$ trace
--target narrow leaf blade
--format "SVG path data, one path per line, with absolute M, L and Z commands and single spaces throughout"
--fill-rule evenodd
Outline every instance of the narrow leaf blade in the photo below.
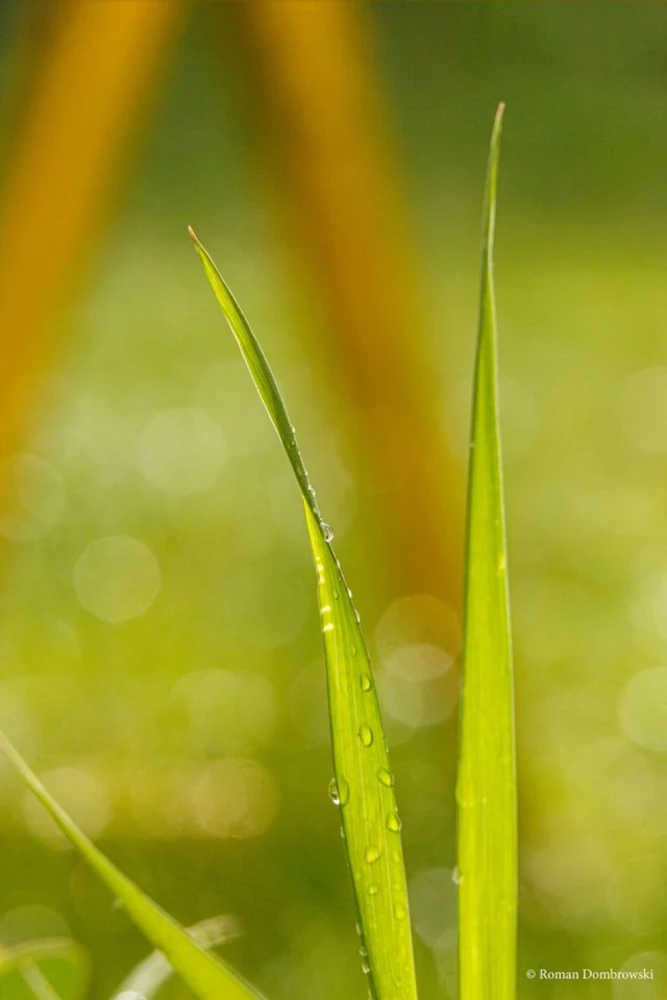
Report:
M 505 523 L 498 411 L 496 317 L 492 268 L 499 147 L 503 108 L 499 107 L 491 141 L 484 218 L 480 313 L 474 390 L 469 474 L 461 738 L 458 784 L 459 946 L 460 999 L 471 1000 L 493 996 L 495 1000 L 514 1000 L 516 975 L 517 852 L 516 839 L 516 791 L 512 660 L 506 558 Z
M 252 331 L 207 251 L 191 232 L 207 276 L 293 468 L 303 498 L 309 538 L 318 578 L 318 595 L 325 649 L 335 781 L 332 787 L 333 797 L 339 800 L 344 841 L 361 928 L 363 963 L 368 973 L 371 992 L 375 1000 L 416 1000 L 416 987 L 403 852 L 392 776 L 370 660 L 353 604 L 339 564 L 330 543 L 330 528 L 323 522 L 296 441 L 293 428 L 272 373 Z
M 202 949 L 182 927 L 115 867 L 82 832 L 70 817 L 54 799 L 6 737 L 0 733 L 0 747 L 30 790 L 46 809 L 66 837 L 95 873 L 120 902 L 130 918 L 156 948 L 163 952 L 174 969 L 200 1000 L 261 1000 L 261 996 L 212 954 Z

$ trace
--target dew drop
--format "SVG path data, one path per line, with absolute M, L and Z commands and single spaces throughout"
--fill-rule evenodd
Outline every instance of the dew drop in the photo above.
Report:
M 328 793 L 331 800 L 336 806 L 345 806 L 349 799 L 349 785 L 345 778 L 336 779 L 335 777 L 331 779 L 328 788 Z
M 391 787 L 395 784 L 395 779 L 393 773 L 386 768 L 380 768 L 378 772 L 378 778 L 381 784 L 387 787 Z
M 401 831 L 402 827 L 402 823 L 399 816 L 397 812 L 392 812 L 389 816 L 387 820 L 387 828 L 391 831 L 397 833 Z
M 371 676 L 365 673 L 361 675 L 361 687 L 364 692 L 369 692 L 372 688 L 372 681 Z
M 325 542 L 330 543 L 334 538 L 334 532 L 330 525 L 322 521 L 321 526 L 322 534 Z
M 453 868 L 451 875 L 452 881 L 457 886 L 461 884 L 462 880 L 462 876 L 458 865 Z
M 373 896 L 377 895 L 380 891 L 379 886 L 375 884 L 371 884 L 368 888 L 367 892 L 369 896 Z
M 370 973 L 370 967 L 368 963 L 365 959 L 362 959 L 362 971 L 365 975 L 369 975 Z
M 374 738 L 372 729 L 365 722 L 360 726 L 358 735 L 364 747 L 370 747 L 373 743 Z
M 405 908 L 401 903 L 397 903 L 394 908 L 394 914 L 397 920 L 403 920 L 407 917 L 407 912 Z
M 365 859 L 368 864 L 372 864 L 381 858 L 382 852 L 381 848 L 374 846 L 369 846 L 366 850 Z

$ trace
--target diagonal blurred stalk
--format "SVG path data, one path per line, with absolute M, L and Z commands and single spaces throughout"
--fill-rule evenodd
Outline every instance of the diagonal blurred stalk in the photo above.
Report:
M 247 45 L 260 128 L 267 132 L 282 180 L 281 220 L 309 273 L 310 285 L 327 312 L 325 358 L 337 371 L 336 390 L 353 425 L 359 475 L 378 534 L 391 542 L 393 579 L 387 582 L 394 594 L 431 592 L 459 608 L 463 541 L 463 481 L 459 463 L 447 452 L 434 404 L 438 396 L 424 350 L 423 323 L 418 297 L 414 262 L 394 169 L 395 155 L 388 140 L 375 72 L 369 27 L 363 5 L 317 0 L 286 4 L 260 0 L 235 7 Z
M 60 0 L 51 18 L 46 46 L 36 79 L 29 85 L 21 128 L 13 135 L 5 187 L 0 196 L 0 462 L 22 445 L 39 384 L 50 364 L 58 339 L 58 320 L 95 245 L 139 128 L 156 95 L 162 70 L 187 4 L 184 0 L 133 0 L 124 3 L 113 0 Z M 0 479 L 0 506 L 7 483 Z

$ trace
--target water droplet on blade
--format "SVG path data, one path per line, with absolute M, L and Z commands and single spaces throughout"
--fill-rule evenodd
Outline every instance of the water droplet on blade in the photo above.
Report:
M 399 816 L 397 812 L 392 812 L 389 816 L 387 820 L 387 828 L 391 831 L 397 833 L 401 831 L 402 827 L 402 823 Z
M 334 538 L 334 532 L 330 525 L 322 521 L 321 526 L 322 534 L 325 542 L 330 543 Z
M 335 779 L 336 778 L 332 778 L 329 784 L 328 789 L 328 793 L 331 800 L 335 805 L 340 805 L 340 797 L 337 783 Z
M 373 732 L 369 725 L 363 723 L 359 729 L 359 737 L 363 746 L 369 748 L 373 743 L 374 737 Z
M 393 773 L 389 770 L 385 768 L 380 768 L 378 772 L 378 778 L 381 783 L 387 787 L 391 787 L 395 784 L 395 779 Z
M 331 800 L 336 806 L 345 806 L 349 799 L 349 785 L 345 778 L 336 779 L 335 777 L 331 779 L 328 788 L 328 793 Z
M 376 862 L 381 857 L 382 853 L 381 847 L 373 846 L 369 846 L 366 850 L 365 859 L 368 864 L 372 864 Z
M 462 880 L 462 876 L 458 865 L 453 868 L 451 875 L 452 881 L 457 886 L 461 884 Z
M 377 895 L 380 891 L 379 886 L 375 884 L 371 884 L 368 888 L 367 892 L 369 896 L 373 896 Z
M 369 692 L 372 688 L 372 680 L 370 675 L 364 673 L 361 677 L 361 687 L 364 692 Z

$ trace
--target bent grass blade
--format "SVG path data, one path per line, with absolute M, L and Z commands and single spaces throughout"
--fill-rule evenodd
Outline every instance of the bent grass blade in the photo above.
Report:
M 368 975 L 372 996 L 378 1000 L 416 1000 L 416 985 L 400 827 L 388 755 L 369 656 L 341 568 L 331 546 L 332 531 L 323 521 L 296 442 L 295 432 L 265 356 L 244 315 L 207 252 L 190 229 L 207 276 L 291 464 L 303 498 L 309 537 L 318 577 L 318 596 L 324 640 L 335 778 L 330 790 L 333 799 L 340 807 L 346 853 L 351 874 L 361 930 L 363 966 Z
M 459 915 L 459 1000 L 511 1000 L 515 997 L 517 890 L 516 793 L 512 659 L 506 560 L 505 524 L 498 413 L 496 317 L 492 268 L 498 162 L 503 106 L 498 107 L 490 148 L 484 219 L 480 311 L 473 405 L 469 477 L 460 757 L 457 788 L 458 816 Z
M 262 1000 L 261 996 L 216 957 L 199 946 L 178 923 L 147 896 L 129 879 L 116 868 L 82 832 L 54 799 L 6 737 L 0 733 L 0 748 L 14 767 L 30 790 L 41 803 L 72 845 L 121 904 L 138 929 L 167 957 L 172 967 L 200 1000 Z

